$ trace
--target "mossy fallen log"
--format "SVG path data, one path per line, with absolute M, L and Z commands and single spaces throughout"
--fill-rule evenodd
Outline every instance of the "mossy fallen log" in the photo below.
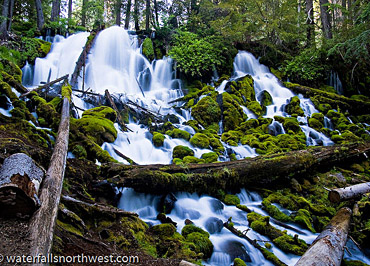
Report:
M 47 172 L 42 184 L 40 199 L 41 203 L 41 207 L 37 210 L 31 219 L 30 224 L 31 249 L 30 254 L 34 256 L 41 255 L 46 256 L 50 253 L 54 232 L 56 220 L 65 171 L 68 146 L 70 119 L 70 103 L 71 91 L 69 86 L 63 86 L 62 90 L 63 100 L 62 112 L 56 141 L 54 149 Z M 41 264 L 33 264 L 36 265 L 43 265 Z
M 38 87 L 29 91 L 28 91 L 20 96 L 20 98 L 25 97 L 31 94 L 31 92 L 36 92 L 49 87 L 59 82 L 64 81 L 67 79 L 68 79 L 69 75 L 68 74 L 64 76 L 63 76 L 45 84 Z
M 360 198 L 365 194 L 370 192 L 370 182 L 366 182 L 368 183 L 363 183 L 343 188 L 340 188 L 332 189 L 329 193 L 328 197 L 331 202 L 335 203 L 339 203 L 340 201 L 352 199 L 356 198 Z
M 318 97 L 319 103 L 326 103 L 338 107 L 343 110 L 347 110 L 353 115 L 370 114 L 370 102 L 361 101 L 361 100 L 349 98 L 335 93 L 332 93 L 321 90 L 300 85 L 288 82 L 285 82 L 284 85 L 295 93 L 299 93 L 306 97 Z
M 0 171 L 0 216 L 13 217 L 11 216 L 28 217 L 41 205 L 38 197 L 39 188 L 45 174 L 43 169 L 36 165 L 32 158 L 23 153 L 16 153 L 5 159 Z
M 357 160 L 365 159 L 364 153 L 370 153 L 370 142 L 364 143 L 357 143 L 339 146 L 319 147 L 309 148 L 309 149 L 243 159 L 243 160 L 205 164 L 171 165 L 152 165 L 130 166 L 114 163 L 108 163 L 101 166 L 102 175 L 110 182 L 120 186 L 130 187 L 139 192 L 157 193 L 164 193 L 176 191 L 181 191 L 205 193 L 217 196 L 220 191 L 224 190 L 240 189 L 241 187 L 260 186 L 270 186 L 279 182 L 289 181 L 293 177 L 311 173 L 318 169 L 322 170 L 344 162 L 348 163 Z
M 343 257 L 344 247 L 346 243 L 349 229 L 350 220 L 352 212 L 349 208 L 345 207 L 340 209 L 327 226 L 315 240 L 310 247 L 300 259 L 295 266 L 325 265 L 340 266 Z

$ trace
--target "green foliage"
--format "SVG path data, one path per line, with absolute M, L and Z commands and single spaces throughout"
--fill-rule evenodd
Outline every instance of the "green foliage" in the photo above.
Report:
M 196 34 L 189 32 L 183 31 L 179 31 L 175 39 L 174 44 L 169 52 L 170 56 L 177 61 L 177 66 L 181 71 L 190 76 L 195 77 L 201 77 L 208 74 L 212 73 L 214 67 L 221 64 L 220 56 L 219 51 L 212 46 L 206 39 L 198 37 Z
M 142 47 L 142 53 L 150 62 L 154 60 L 155 58 L 154 50 L 152 41 L 151 39 L 147 37 L 143 42 Z
M 22 53 L 22 59 L 25 63 L 26 59 L 30 64 L 34 63 L 36 58 L 39 57 L 45 57 L 49 52 L 51 47 L 51 43 L 43 41 L 43 40 L 35 38 L 31 38 L 23 37 L 22 40 L 22 44 L 21 42 L 23 52 Z
M 168 135 L 173 138 L 178 138 L 182 139 L 189 140 L 191 136 L 189 132 L 175 128 L 172 130 L 168 130 L 166 131 L 166 135 Z

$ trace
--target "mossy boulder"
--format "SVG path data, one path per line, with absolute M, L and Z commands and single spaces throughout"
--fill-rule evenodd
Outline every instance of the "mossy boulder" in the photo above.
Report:
M 291 98 L 290 101 L 286 107 L 286 112 L 291 115 L 295 117 L 300 116 L 304 116 L 304 112 L 300 106 L 300 100 L 298 96 L 295 96 Z
M 225 195 L 225 196 L 224 200 L 223 200 L 225 204 L 230 205 L 240 205 L 240 200 L 238 196 L 236 195 L 229 194 Z
M 248 103 L 247 106 L 248 109 L 258 116 L 262 115 L 262 110 L 263 110 L 260 104 L 256 101 L 252 101 Z
M 210 153 L 206 153 L 202 154 L 201 159 L 204 159 L 205 163 L 212 163 L 217 161 L 218 159 L 218 154 L 215 152 L 208 152 Z
M 239 258 L 235 258 L 233 262 L 234 266 L 247 266 L 245 262 L 241 259 Z
M 209 139 L 210 145 L 213 151 L 220 155 L 224 152 L 225 148 L 223 146 L 221 142 L 218 138 L 217 138 L 214 137 Z
M 21 45 L 21 49 L 23 50 L 22 54 L 22 58 L 25 62 L 27 60 L 30 64 L 34 64 L 35 63 L 35 59 L 39 57 L 41 58 L 46 56 L 49 52 L 51 48 L 51 43 L 42 40 L 37 38 L 33 38 L 23 37 L 22 40 Z
M 177 158 L 182 159 L 187 156 L 194 156 L 194 151 L 190 148 L 186 146 L 179 145 L 175 147 L 174 146 L 172 158 Z
M 209 238 L 203 234 L 196 232 L 190 233 L 192 234 L 187 235 L 186 240 L 190 242 L 194 243 L 195 247 L 195 252 L 204 254 L 203 255 L 203 258 L 210 258 L 212 254 L 213 250 L 213 245 Z
M 262 108 L 263 114 L 266 114 L 267 109 L 266 107 L 274 103 L 272 97 L 268 91 L 264 90 L 263 90 L 259 96 L 258 99 L 260 102 Z
M 185 156 L 182 161 L 182 162 L 187 164 L 194 163 L 204 163 L 205 161 L 204 159 L 200 159 L 193 156 Z
M 155 58 L 154 50 L 152 40 L 148 37 L 143 41 L 142 48 L 142 53 L 150 62 L 154 60 Z
M 164 135 L 158 132 L 153 132 L 153 136 L 152 141 L 155 147 L 159 147 L 163 146 L 164 141 L 165 137 Z
M 210 235 L 209 233 L 201 228 L 196 226 L 193 224 L 188 224 L 190 225 L 185 225 L 182 230 L 181 233 L 185 238 L 190 234 L 196 232 L 201 234 L 207 237 L 211 236 Z
M 301 129 L 298 121 L 297 118 L 293 117 L 286 117 L 284 121 L 283 126 L 286 132 L 288 132 L 290 130 L 295 133 L 297 133 L 301 131 Z
M 193 106 L 191 113 L 194 118 L 204 127 L 206 128 L 212 125 L 216 124 L 216 126 L 217 126 L 221 116 L 221 110 L 217 102 L 209 96 L 205 96 L 207 97 L 202 98 L 197 104 Z
M 254 86 L 254 82 L 252 76 L 248 75 L 245 76 L 235 81 L 230 82 L 227 86 L 226 91 L 235 95 L 239 97 L 240 98 L 242 98 L 247 102 L 256 100 Z
M 186 141 L 190 140 L 191 135 L 190 134 L 189 132 L 175 128 L 172 130 L 170 130 L 166 131 L 166 135 L 168 135 L 173 138 L 178 138 L 188 140 Z
M 244 113 L 241 107 L 240 108 L 240 103 L 235 100 L 229 93 L 225 92 L 220 96 L 222 98 L 223 122 L 224 131 L 234 130 L 236 128 L 244 121 Z
M 208 148 L 209 148 L 210 144 L 209 138 L 204 134 L 200 133 L 196 133 L 190 140 L 190 142 L 193 146 L 205 149 Z
M 112 108 L 104 106 L 93 108 L 84 112 L 81 119 L 76 120 L 76 125 L 80 130 L 82 132 L 92 138 L 97 144 L 101 145 L 105 142 L 114 142 L 117 137 L 117 131 L 115 128 L 113 123 L 116 119 L 116 112 Z
M 316 232 L 312 225 L 312 218 L 309 211 L 305 209 L 299 209 L 294 218 L 294 222 L 295 222 L 304 226 L 314 233 L 316 233 Z

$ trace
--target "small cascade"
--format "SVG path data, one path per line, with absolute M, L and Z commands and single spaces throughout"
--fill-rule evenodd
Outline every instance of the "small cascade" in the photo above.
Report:
M 22 69 L 22 84 L 25 86 L 32 86 L 33 84 L 33 68 L 26 60 L 26 64 Z
M 331 72 L 330 70 L 329 80 L 328 85 L 334 87 L 334 88 L 338 94 L 343 95 L 343 86 L 341 80 L 340 81 L 338 73 L 332 70 Z
M 322 133 L 317 131 L 314 129 L 307 126 L 301 126 L 302 131 L 305 133 L 306 137 L 306 144 L 309 146 L 327 146 L 334 145 L 334 142 L 329 138 Z

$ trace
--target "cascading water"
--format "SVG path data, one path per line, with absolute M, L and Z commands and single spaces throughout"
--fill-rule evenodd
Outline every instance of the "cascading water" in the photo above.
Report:
M 24 84 L 24 86 L 32 86 L 33 84 L 33 66 L 30 65 L 27 61 L 25 66 L 22 69 L 22 84 Z

